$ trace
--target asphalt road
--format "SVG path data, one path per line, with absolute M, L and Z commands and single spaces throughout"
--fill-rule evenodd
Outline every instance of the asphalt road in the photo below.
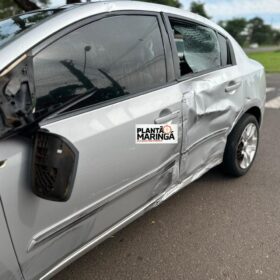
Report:
M 230 179 L 221 174 L 217 168 L 209 172 L 200 179 L 190 185 L 158 207 L 149 212 L 119 232 L 113 237 L 107 240 L 57 275 L 54 279 L 58 280 L 69 279 L 110 279 L 114 280 L 125 279 L 148 279 L 221 280 L 238 279 L 242 280 L 261 279 L 273 280 L 280 279 L 280 140 L 280 110 L 267 108 L 261 134 L 260 148 L 254 165 L 246 176 L 238 179 Z M 269 75 L 268 80 L 268 87 L 267 100 L 273 100 L 280 95 L 280 75 Z

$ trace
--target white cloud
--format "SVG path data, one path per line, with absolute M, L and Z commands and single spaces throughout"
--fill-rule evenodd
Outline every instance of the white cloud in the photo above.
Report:
M 230 19 L 236 17 L 245 17 L 248 19 L 257 16 L 263 18 L 266 23 L 271 24 L 276 28 L 280 28 L 280 0 L 199 0 L 205 4 L 206 11 L 212 18 L 215 21 Z M 185 9 L 189 10 L 191 0 L 181 0 L 182 4 L 183 4 Z
M 52 7 L 65 5 L 66 1 L 64 0 L 52 0 L 50 6 Z
M 208 13 L 215 17 L 221 17 L 219 16 L 227 17 L 231 17 L 240 15 L 240 16 L 248 14 L 279 14 L 279 21 L 280 19 L 280 0 L 242 0 L 244 1 L 236 0 L 230 0 L 232 1 L 223 0 L 214 2 L 212 1 L 207 3 L 207 0 L 205 6 Z
M 279 14 L 279 20 L 280 18 L 280 1 L 278 0 L 220 0 L 214 0 L 216 1 L 211 0 L 209 1 L 205 0 L 201 2 L 205 3 L 206 11 L 214 16 L 217 15 L 230 16 L 238 14 L 245 14 L 264 13 Z M 185 9 L 189 9 L 190 4 L 191 0 L 182 0 Z
M 280 30 L 280 23 L 276 23 L 278 24 L 273 24 L 273 27 Z
M 67 1 L 65 0 L 51 0 L 50 3 L 49 7 L 50 5 L 52 7 L 65 5 Z M 81 0 L 81 2 L 86 2 L 86 0 Z

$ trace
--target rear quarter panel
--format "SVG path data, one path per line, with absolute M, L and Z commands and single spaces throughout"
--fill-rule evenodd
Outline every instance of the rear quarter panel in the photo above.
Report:
M 242 74 L 242 89 L 244 98 L 240 113 L 239 113 L 238 117 L 232 127 L 235 125 L 245 112 L 254 107 L 260 108 L 261 114 L 260 125 L 262 121 L 265 108 L 266 96 L 266 79 L 264 67 L 259 63 L 255 61 L 250 59 L 246 55 L 243 60 L 243 61 L 239 62 L 238 67 L 239 70 Z

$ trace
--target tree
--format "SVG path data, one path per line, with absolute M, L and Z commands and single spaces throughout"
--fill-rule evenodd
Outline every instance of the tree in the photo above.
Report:
M 28 0 L 14 0 L 15 2 L 19 7 L 21 9 L 25 11 L 30 11 L 34 10 L 39 9 L 39 6 L 33 2 Z
M 279 30 L 275 30 L 274 28 L 272 35 L 274 44 L 275 43 L 276 44 L 280 44 L 280 31 Z
M 234 18 L 234 19 L 226 21 L 220 21 L 219 24 L 229 33 L 236 39 L 239 44 L 243 46 L 244 45 L 246 41 L 248 36 L 247 25 L 247 20 L 244 18 Z
M 19 7 L 21 9 L 25 11 L 30 11 L 38 9 L 40 9 L 40 6 L 36 5 L 38 4 L 31 0 L 14 0 L 14 1 Z M 66 4 L 70 4 L 79 3 L 82 1 L 80 0 L 66 0 Z M 40 4 L 46 5 L 49 4 L 49 0 L 39 0 Z
M 195 1 L 191 2 L 190 11 L 194 13 L 198 14 L 206 18 L 210 19 L 211 17 L 207 15 L 206 11 L 205 10 L 204 3 L 197 1 L 198 2 Z
M 4 18 L 9 17 L 24 11 L 30 11 L 34 10 L 39 9 L 49 4 L 50 0 L 1 0 L 0 3 L 0 18 Z M 183 5 L 178 1 L 180 0 L 139 0 L 142 1 L 161 4 L 179 8 Z M 65 0 L 65 3 L 68 4 L 80 3 L 83 1 L 79 0 Z
M 21 10 L 14 2 L 14 0 L 4 0 L 0 1 L 0 18 L 3 19 L 8 17 L 13 16 L 19 13 Z
M 48 0 L 37 0 L 36 2 L 29 0 L 1 0 L 0 3 L 0 19 L 8 18 L 9 17 L 14 16 L 25 11 L 30 11 L 42 8 L 43 7 L 48 5 L 50 1 Z
M 47 6 L 50 2 L 50 0 L 1 0 L 0 3 L 0 19 L 2 19 L 10 17 L 23 12 L 25 11 L 26 12 L 42 8 Z M 82 1 L 80 0 L 65 0 L 66 5 L 67 4 L 79 3 Z
M 141 0 L 139 1 L 154 3 L 170 6 L 178 8 L 179 8 L 183 5 L 178 1 L 180 0 Z
M 262 18 L 256 17 L 248 21 L 244 18 L 236 18 L 231 20 L 218 22 L 225 29 L 237 40 L 240 45 L 244 46 L 245 42 L 248 45 L 255 43 L 259 45 L 272 45 L 280 43 L 280 32 L 274 28 L 270 25 L 265 24 Z
M 276 43 L 274 40 L 276 39 L 275 36 L 275 31 L 277 35 L 277 31 L 273 29 L 270 25 L 265 24 L 262 18 L 256 17 L 249 20 L 248 25 L 249 37 L 250 43 L 257 43 L 260 45 L 268 45 Z

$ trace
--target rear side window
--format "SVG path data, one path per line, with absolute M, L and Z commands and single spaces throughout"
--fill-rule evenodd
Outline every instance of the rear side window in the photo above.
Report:
M 166 83 L 166 69 L 164 51 L 161 35 L 157 18 L 152 16 L 122 15 L 104 18 L 82 27 L 63 37 L 39 53 L 34 59 L 34 70 L 37 101 L 36 110 L 38 114 L 45 113 L 46 109 L 52 110 L 55 106 L 60 106 L 72 99 L 93 91 L 96 92 L 89 98 L 75 106 L 72 110 L 77 108 L 84 107 L 117 98 L 122 96 L 134 94 L 156 88 Z
M 218 33 L 218 38 L 220 46 L 221 54 L 221 62 L 222 66 L 230 65 L 232 64 L 228 41 L 227 40 L 225 37 Z
M 196 73 L 218 67 L 222 65 L 221 60 L 220 48 L 216 33 L 215 31 L 210 28 L 200 25 L 194 23 L 186 22 L 178 22 L 171 20 L 171 26 L 173 31 L 175 43 L 177 48 L 178 57 L 180 62 L 180 66 L 181 76 L 185 75 L 189 73 Z

